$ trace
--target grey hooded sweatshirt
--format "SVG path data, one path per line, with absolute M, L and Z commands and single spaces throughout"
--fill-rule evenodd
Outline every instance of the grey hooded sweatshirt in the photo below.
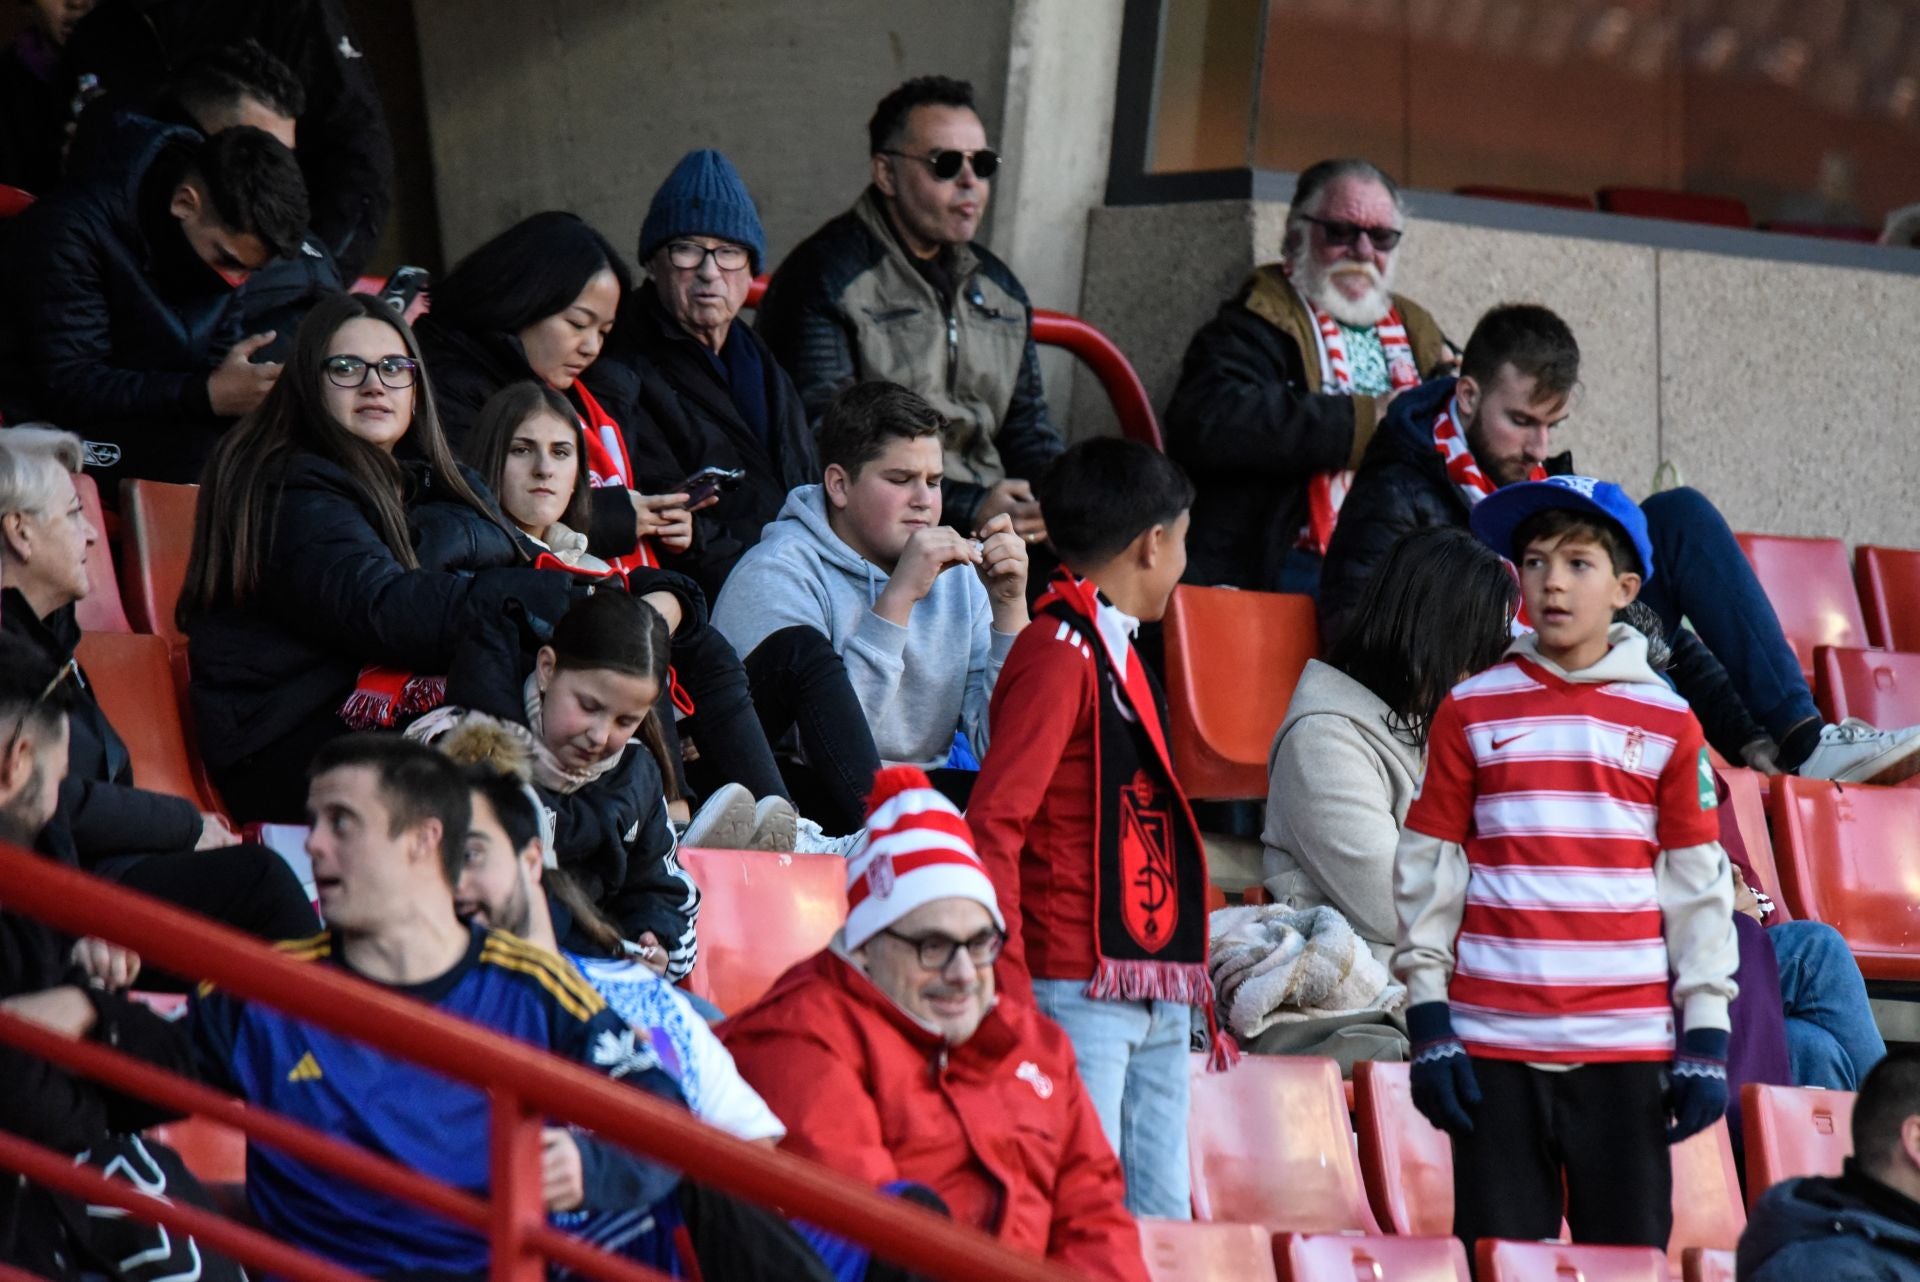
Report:
M 956 728 L 965 732 L 976 756 L 984 759 L 988 746 L 988 706 L 992 689 L 1015 637 L 992 630 L 990 599 L 977 574 L 962 566 L 942 571 L 903 628 L 877 615 L 872 608 L 889 575 L 845 543 L 828 524 L 823 487 L 816 484 L 794 488 L 776 519 L 730 573 L 713 610 L 712 621 L 743 659 L 775 631 L 806 625 L 825 635 L 841 658 L 870 727 L 882 763 L 937 768 L 947 763 Z

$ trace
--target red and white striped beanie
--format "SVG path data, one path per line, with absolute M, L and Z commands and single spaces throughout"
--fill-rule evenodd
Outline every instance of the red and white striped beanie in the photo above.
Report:
M 970 898 L 987 908 L 996 926 L 1005 930 L 994 889 L 975 850 L 967 821 L 945 796 L 933 788 L 924 772 L 912 766 L 892 766 L 877 772 L 869 802 L 869 817 L 865 837 L 848 859 L 848 914 L 844 930 L 844 945 L 851 951 L 922 905 L 944 898 Z

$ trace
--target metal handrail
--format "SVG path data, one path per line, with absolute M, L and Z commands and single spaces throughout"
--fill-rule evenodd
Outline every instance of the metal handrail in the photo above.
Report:
M 833 1232 L 945 1282 L 1065 1282 L 1078 1275 L 1054 1263 L 1017 1253 L 983 1235 L 808 1161 L 747 1143 L 701 1123 L 674 1105 L 330 967 L 301 963 L 239 932 L 30 853 L 0 843 L 0 900 L 8 909 L 78 935 L 92 935 L 133 950 L 150 964 L 208 980 L 221 988 L 418 1064 L 492 1095 L 490 1232 L 493 1282 L 541 1282 L 545 1257 L 559 1258 L 593 1276 L 647 1277 L 604 1267 L 598 1253 L 546 1224 L 539 1169 L 540 1132 L 547 1118 L 569 1122 L 707 1184 Z M 117 1084 L 133 1084 L 103 1047 L 58 1039 L 59 1061 Z M 267 1143 L 276 1124 L 295 1126 L 255 1108 L 220 1109 L 222 1119 Z M 17 1170 L 56 1155 L 13 1141 L 0 1146 L 0 1166 Z M 0 1020 L 0 1042 L 33 1042 L 14 1019 Z M 350 1149 L 345 1162 L 363 1176 L 382 1160 Z M 159 1221 L 154 1198 L 133 1209 L 143 1220 Z M 339 1170 L 339 1155 L 314 1147 L 309 1154 Z M 418 1190 L 384 1189 L 418 1203 Z

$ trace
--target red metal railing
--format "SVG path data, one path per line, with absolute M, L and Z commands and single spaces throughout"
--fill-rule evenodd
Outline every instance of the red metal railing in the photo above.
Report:
M 198 978 L 490 1093 L 491 1188 L 485 1200 L 432 1181 L 385 1159 L 93 1043 L 70 1040 L 0 1014 L 0 1040 L 169 1107 L 205 1114 L 307 1161 L 486 1233 L 492 1244 L 492 1282 L 541 1282 L 547 1260 L 610 1282 L 656 1282 L 658 1273 L 610 1256 L 550 1227 L 542 1207 L 539 1134 L 549 1119 L 572 1123 L 711 1186 L 822 1227 L 945 1282 L 1067 1282 L 1076 1275 L 1054 1264 L 1012 1252 L 982 1235 L 804 1160 L 740 1142 L 663 1101 L 328 967 L 297 962 L 235 931 L 10 846 L 0 845 L 0 900 L 8 909 L 78 935 L 93 935 L 134 950 L 149 964 Z M 17 1137 L 0 1135 L 0 1168 L 190 1234 L 241 1262 L 304 1282 L 346 1282 L 359 1276 L 202 1210 L 160 1201 Z

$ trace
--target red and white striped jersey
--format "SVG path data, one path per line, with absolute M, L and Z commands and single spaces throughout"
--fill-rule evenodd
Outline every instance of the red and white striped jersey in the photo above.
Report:
M 1536 1063 L 1669 1059 L 1675 1047 L 1668 953 L 1655 870 L 1659 852 L 1716 842 L 1719 830 L 1712 777 L 1700 728 L 1685 701 L 1657 681 L 1571 682 L 1522 654 L 1512 656 L 1454 688 L 1433 719 L 1426 776 L 1405 821 L 1410 830 L 1465 847 L 1469 876 L 1449 992 L 1455 1029 L 1473 1055 Z

